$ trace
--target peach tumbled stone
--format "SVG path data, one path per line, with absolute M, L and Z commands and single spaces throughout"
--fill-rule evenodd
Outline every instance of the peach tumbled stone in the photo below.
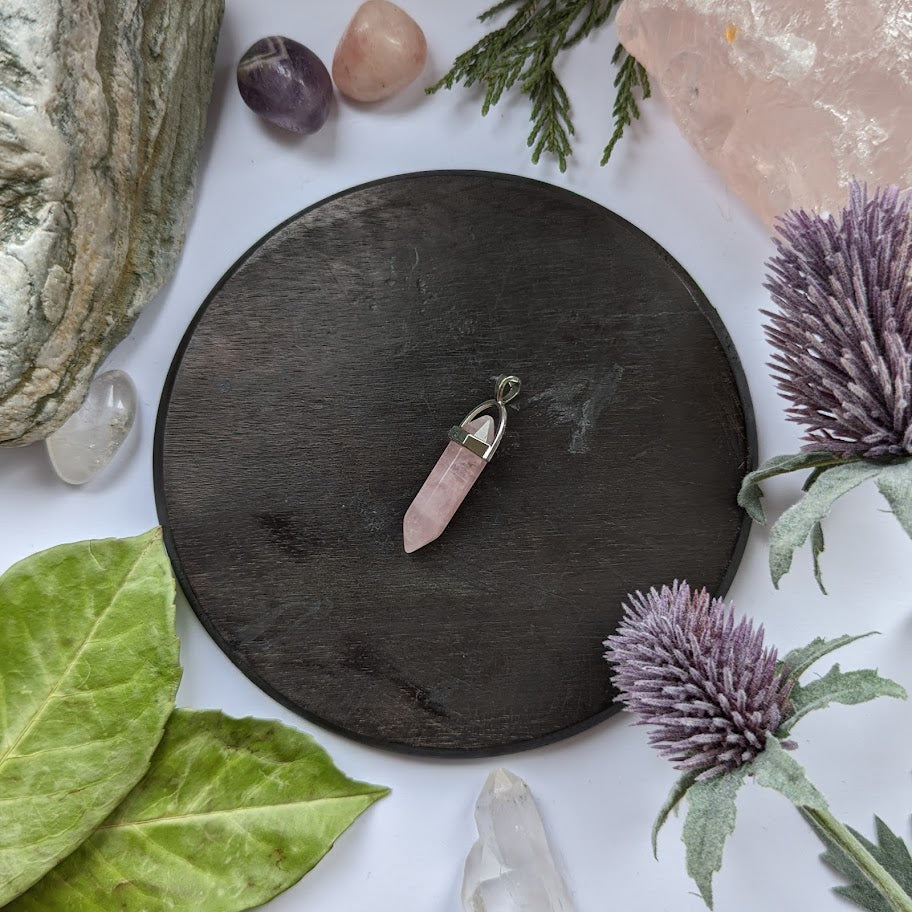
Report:
M 374 102 L 389 98 L 413 82 L 424 68 L 427 57 L 427 46 L 424 33 L 415 21 L 401 8 L 387 0 L 368 0 L 359 7 L 341 39 L 333 60 L 332 75 L 338 89 L 345 96 L 358 102 Z
M 451 441 L 446 448 L 406 513 L 403 522 L 403 540 L 405 552 L 411 553 L 427 545 L 441 535 L 487 464 L 484 459 L 456 442 Z M 486 443 L 491 443 L 494 437 L 494 421 L 489 415 L 468 422 L 465 428 L 468 432 Z

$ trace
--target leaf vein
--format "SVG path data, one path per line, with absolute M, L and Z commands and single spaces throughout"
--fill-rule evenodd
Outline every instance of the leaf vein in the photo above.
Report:
M 154 546 L 155 542 L 149 542 L 137 555 L 118 586 L 108 603 L 96 619 L 74 655 L 48 695 L 43 699 L 19 734 L 0 758 L 0 770 L 14 750 L 20 745 L 44 713 L 65 679 L 69 676 L 92 640 L 94 634 L 106 618 L 130 580 L 134 572 L 149 550 Z
M 348 795 L 284 802 L 246 807 L 230 808 L 184 814 L 165 815 L 158 817 L 140 820 L 106 823 L 98 827 L 99 830 L 114 829 L 137 829 L 141 827 L 218 817 L 232 817 L 239 814 L 253 814 L 263 812 L 282 811 L 294 808 L 315 806 L 324 804 L 369 799 L 373 793 L 366 792 Z

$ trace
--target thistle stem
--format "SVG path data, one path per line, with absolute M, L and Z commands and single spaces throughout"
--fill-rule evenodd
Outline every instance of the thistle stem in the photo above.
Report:
M 812 825 L 826 833 L 835 844 L 855 863 L 862 874 L 871 885 L 886 901 L 893 912 L 912 912 L 912 899 L 897 882 L 875 859 L 858 839 L 828 811 L 822 811 L 807 807 L 800 807 L 801 813 L 812 822 Z

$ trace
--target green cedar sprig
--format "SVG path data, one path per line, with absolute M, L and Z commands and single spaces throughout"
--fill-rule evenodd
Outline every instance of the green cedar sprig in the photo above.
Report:
M 468 87 L 478 83 L 485 87 L 481 114 L 486 115 L 505 93 L 517 85 L 530 100 L 532 128 L 527 141 L 532 151 L 532 161 L 537 164 L 543 152 L 556 156 L 562 172 L 566 170 L 568 157 L 572 154 L 571 138 L 575 134 L 569 98 L 555 70 L 555 61 L 560 54 L 578 43 L 608 22 L 622 0 L 503 0 L 480 15 L 481 22 L 487 22 L 512 8 L 516 10 L 506 24 L 491 31 L 471 48 L 457 57 L 451 70 L 438 82 L 427 90 L 430 95 L 442 88 L 452 89 L 458 82 Z M 616 94 L 613 109 L 614 131 L 604 151 L 602 164 L 607 162 L 625 130 L 640 114 L 636 96 L 650 97 L 650 84 L 645 68 L 619 44 L 611 61 L 619 67 L 614 83 Z
M 617 90 L 613 109 L 614 131 L 604 151 L 601 161 L 602 166 L 607 163 L 624 132 L 634 119 L 639 119 L 640 111 L 636 98 L 638 89 L 644 99 L 650 97 L 651 89 L 648 76 L 643 66 L 619 44 L 616 49 L 612 58 L 612 64 L 620 65 L 613 85 Z

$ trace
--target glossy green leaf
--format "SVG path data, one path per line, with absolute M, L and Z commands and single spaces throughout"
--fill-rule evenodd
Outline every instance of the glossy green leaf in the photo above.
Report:
M 0 577 L 0 900 L 0 906 L 22 892 L 80 844 L 144 775 L 173 706 L 180 675 L 178 644 L 174 629 L 174 581 L 158 529 L 137 538 L 88 542 L 56 547 L 23 560 Z
M 754 521 L 763 524 L 766 520 L 762 504 L 763 495 L 761 485 L 763 481 L 783 474 L 810 469 L 821 470 L 833 466 L 843 464 L 847 461 L 828 453 L 803 452 L 798 454 L 776 456 L 770 459 L 762 466 L 744 478 L 738 497 L 738 503 L 750 516 Z
M 733 772 L 721 774 L 709 779 L 695 782 L 687 791 L 686 795 L 689 807 L 682 834 L 682 840 L 685 845 L 687 871 L 696 883 L 707 906 L 712 907 L 712 877 L 721 867 L 725 843 L 735 828 L 736 814 L 736 797 L 749 768 L 745 766 Z
M 815 530 L 837 499 L 880 473 L 882 466 L 867 462 L 852 462 L 832 467 L 823 472 L 803 497 L 780 517 L 770 530 L 770 568 L 773 581 L 776 587 L 790 568 L 795 551 L 814 534 L 815 560 L 819 559 L 820 540 L 816 535 Z M 819 566 L 816 571 L 819 578 Z
M 10 906 L 8 912 L 157 912 L 238 912 L 263 904 L 301 879 L 365 809 L 389 792 L 384 788 L 350 780 L 335 768 L 327 754 L 306 735 L 278 723 L 252 719 L 235 720 L 213 711 L 175 710 L 146 777 L 93 835 L 74 853 Z

